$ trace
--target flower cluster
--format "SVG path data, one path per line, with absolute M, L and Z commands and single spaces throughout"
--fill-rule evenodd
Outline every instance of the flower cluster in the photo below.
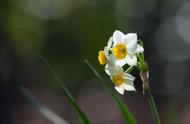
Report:
M 121 94 L 124 94 L 124 91 L 136 91 L 133 83 L 135 79 L 131 74 L 127 73 L 127 70 L 124 70 L 123 66 L 127 64 L 129 67 L 132 66 L 137 66 L 137 54 L 143 52 L 144 50 L 142 46 L 137 43 L 138 42 L 137 35 L 136 33 L 130 33 L 126 34 L 126 35 L 121 32 L 117 30 L 116 30 L 110 38 L 107 44 L 102 51 L 99 51 L 98 60 L 101 65 L 105 65 L 105 70 L 106 74 L 110 76 L 110 78 L 114 84 L 115 85 L 115 89 Z

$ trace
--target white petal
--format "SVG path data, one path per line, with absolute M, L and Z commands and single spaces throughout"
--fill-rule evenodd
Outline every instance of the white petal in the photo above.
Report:
M 126 39 L 126 41 L 125 41 L 127 44 L 131 42 L 133 42 L 137 43 L 137 34 L 135 33 L 129 33 L 125 35 Z
M 111 76 L 111 77 L 118 74 L 123 74 L 124 72 L 123 68 L 119 66 L 113 65 L 115 66 L 108 67 L 108 72 L 106 69 L 106 73 L 109 73 L 107 74 Z M 108 64 L 108 66 L 109 66 L 109 65 Z
M 108 59 L 110 65 L 113 66 L 115 65 L 115 60 L 116 62 L 115 56 L 112 54 L 111 53 Z
M 124 78 L 127 80 L 129 80 L 133 82 L 135 79 L 136 78 L 132 76 L 132 75 L 125 72 L 124 74 Z
M 107 60 L 108 68 L 115 66 L 115 62 L 116 60 L 114 56 L 115 55 L 110 54 L 107 58 L 108 62 Z
M 105 69 L 104 69 L 107 75 L 111 76 L 115 74 L 114 67 L 112 67 L 108 64 L 106 64 Z
M 113 38 L 111 36 L 107 44 L 108 51 L 109 50 L 110 50 L 111 47 L 113 42 Z
M 137 42 L 129 42 L 127 45 L 128 52 L 133 53 L 134 53 L 134 52 L 137 48 L 138 47 Z
M 124 83 L 123 86 L 126 91 L 136 91 L 135 87 L 134 86 L 134 85 Z
M 110 71 L 108 67 L 108 64 L 106 64 L 105 69 L 104 69 L 106 73 L 106 74 L 110 76 L 110 74 L 111 76 Z
M 136 55 L 127 55 L 126 58 L 126 63 L 131 66 L 136 66 L 137 64 L 137 59 Z
M 123 95 L 124 93 L 124 87 L 122 85 L 124 84 L 117 86 L 115 86 L 116 91 Z
M 140 53 L 144 51 L 144 48 L 140 45 L 138 43 L 137 48 L 134 52 L 136 55 L 136 53 Z
M 104 51 L 107 59 L 109 56 L 109 51 L 108 47 L 104 47 Z
M 118 74 L 120 74 L 124 72 L 122 67 L 120 66 L 115 66 L 114 68 L 114 72 Z
M 114 56 L 111 54 L 110 54 L 107 59 L 108 59 L 107 63 L 104 70 L 105 70 L 106 74 L 110 76 L 111 75 L 113 75 L 110 73 L 114 73 L 115 64 L 115 60 L 116 61 Z
M 113 39 L 114 45 L 122 42 L 123 37 L 125 37 L 125 35 L 120 31 L 116 30 L 113 34 Z
M 122 67 L 123 66 L 127 63 L 127 61 L 126 56 L 124 59 L 120 60 L 116 60 L 115 64 Z

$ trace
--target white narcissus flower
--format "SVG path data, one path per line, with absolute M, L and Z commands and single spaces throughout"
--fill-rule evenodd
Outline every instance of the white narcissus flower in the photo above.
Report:
M 104 47 L 104 50 L 99 51 L 98 60 L 101 65 L 104 65 L 109 63 L 112 61 L 109 61 L 109 57 L 110 55 L 109 50 L 110 50 L 113 43 L 113 41 L 112 37 L 111 37 L 108 42 L 106 47 Z
M 137 34 L 135 33 L 130 33 L 126 34 L 126 35 L 121 32 L 117 30 L 113 33 L 113 35 L 109 40 L 107 44 L 108 45 L 104 47 L 104 50 L 99 51 L 98 60 L 101 65 L 105 65 L 105 70 L 106 74 L 110 76 L 110 78 L 115 85 L 115 89 L 121 94 L 124 94 L 124 91 L 136 91 L 136 90 L 133 83 L 135 78 L 135 77 L 126 72 L 124 72 L 123 67 L 126 63 L 127 64 L 131 66 L 136 66 L 137 64 L 137 59 L 136 55 L 144 51 L 143 47 L 138 44 L 137 41 Z
M 124 94 L 125 89 L 127 91 L 136 91 L 135 87 L 134 86 L 133 82 L 135 78 L 131 75 L 125 72 L 124 72 L 123 68 L 119 66 L 114 66 L 116 67 L 107 68 L 109 72 L 110 73 L 106 73 L 110 76 L 110 78 L 113 82 L 115 84 L 115 88 L 120 94 Z
M 105 69 L 104 69 L 107 75 L 110 75 L 110 71 L 112 71 L 114 69 L 116 60 L 115 61 L 115 57 L 111 54 L 108 56 L 108 61 L 105 67 Z
M 127 63 L 129 65 L 133 65 L 133 66 L 137 65 L 137 59 L 136 54 L 139 53 L 143 52 L 144 51 L 143 47 L 138 44 L 137 41 L 137 34 L 135 33 L 130 33 L 126 34 L 126 35 L 121 32 L 117 30 L 113 33 L 113 44 L 111 49 L 109 50 L 111 50 L 113 55 L 115 56 L 116 60 L 116 65 L 118 65 L 122 66 L 126 64 Z

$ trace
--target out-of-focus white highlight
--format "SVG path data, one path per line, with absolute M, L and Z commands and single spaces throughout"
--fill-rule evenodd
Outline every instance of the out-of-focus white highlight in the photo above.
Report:
M 190 2 L 186 3 L 179 9 L 179 10 L 176 17 L 176 23 L 177 31 L 183 40 L 187 42 L 188 43 L 190 43 Z
M 158 29 L 155 35 L 156 46 L 159 52 L 166 60 L 175 62 L 184 61 L 190 58 L 190 45 L 181 38 L 178 33 L 176 29 L 175 22 L 175 18 L 168 18 L 167 20 L 163 21 L 159 28 Z

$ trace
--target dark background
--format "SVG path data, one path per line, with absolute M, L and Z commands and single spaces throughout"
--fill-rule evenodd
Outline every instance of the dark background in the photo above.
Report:
M 52 124 L 46 119 L 40 113 L 25 100 L 18 90 L 20 85 L 26 86 L 37 98 L 49 108 L 56 113 L 72 124 L 77 124 L 78 122 L 63 93 L 60 87 L 53 78 L 46 66 L 38 57 L 42 54 L 46 57 L 64 83 L 75 98 L 83 110 L 95 124 L 123 124 L 124 120 L 121 114 L 113 100 L 104 90 L 101 86 L 100 83 L 84 63 L 84 59 L 88 59 L 103 76 L 104 74 L 103 67 L 99 65 L 97 59 L 98 51 L 102 49 L 106 45 L 109 38 L 116 29 L 125 33 L 136 32 L 139 38 L 143 40 L 145 49 L 145 56 L 150 68 L 150 83 L 152 90 L 161 119 L 162 124 L 186 124 L 190 123 L 190 99 L 189 69 L 190 55 L 190 2 L 186 0 L 86 0 L 1 0 L 0 3 L 0 124 Z M 135 82 L 138 92 L 128 92 L 122 97 L 131 111 L 132 111 L 140 124 L 152 124 L 152 118 L 146 99 L 141 92 L 141 83 L 138 76 Z

